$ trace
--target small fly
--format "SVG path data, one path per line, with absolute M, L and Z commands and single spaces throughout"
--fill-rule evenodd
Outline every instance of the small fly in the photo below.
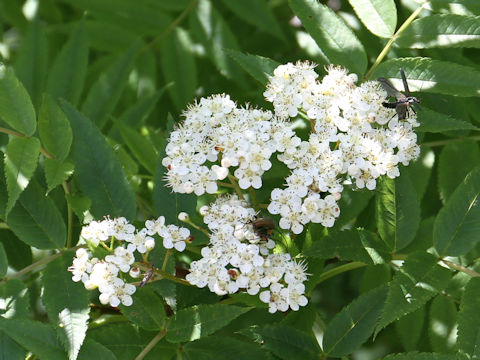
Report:
M 404 71 L 400 68 L 400 72 L 404 86 L 405 94 L 399 91 L 394 87 L 390 81 L 384 78 L 378 78 L 377 80 L 382 86 L 384 88 L 388 95 L 396 98 L 396 102 L 383 102 L 382 105 L 387 108 L 391 108 L 395 109 L 399 120 L 407 119 L 408 112 L 408 108 L 411 107 L 412 111 L 416 114 L 415 110 L 410 106 L 421 102 L 415 97 L 411 96 Z
M 154 269 L 155 269 L 153 265 L 152 264 L 152 268 L 147 271 L 144 276 L 142 280 L 139 285 L 139 287 L 141 287 L 145 286 L 148 281 L 154 276 Z
M 260 237 L 263 241 L 270 237 L 275 227 L 275 224 L 272 218 L 258 218 L 253 221 L 252 222 L 253 229 L 256 235 Z

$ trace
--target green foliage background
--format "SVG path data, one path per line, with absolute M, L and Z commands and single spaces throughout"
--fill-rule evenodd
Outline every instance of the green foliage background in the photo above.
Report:
M 153 359 L 324 359 L 331 358 L 374 359 L 474 359 L 480 355 L 479 269 L 480 211 L 480 157 L 478 127 L 480 120 L 480 2 L 474 0 L 432 1 L 354 0 L 321 1 L 309 0 L 46 0 L 38 1 L 0 0 L 0 152 L 0 278 L 0 359 Z M 360 81 L 388 76 L 399 86 L 399 68 L 405 69 L 411 89 L 422 102 L 417 132 L 423 149 L 419 161 L 401 170 L 401 178 L 380 181 L 375 192 L 346 191 L 341 199 L 341 216 L 332 230 L 313 225 L 293 241 L 277 232 L 276 239 L 287 251 L 307 257 L 311 275 L 307 285 L 309 305 L 297 312 L 270 315 L 262 304 L 248 296 L 237 295 L 223 299 L 209 292 L 162 279 L 136 291 L 133 307 L 116 309 L 104 307 L 67 273 L 83 221 L 89 218 L 124 216 L 137 223 L 162 215 L 173 224 L 179 211 L 187 211 L 193 218 L 197 207 L 211 200 L 212 196 L 173 195 L 164 186 L 161 162 L 168 133 L 181 118 L 181 112 L 194 98 L 224 92 L 240 104 L 248 103 L 267 108 L 262 93 L 269 74 L 278 64 L 300 60 L 314 61 L 321 76 L 327 64 L 341 65 L 358 74 Z M 196 241 L 175 264 L 182 270 L 208 239 L 195 232 Z M 281 184 L 282 171 L 267 175 L 264 188 L 257 196 L 267 199 L 274 184 Z M 161 264 L 166 252 L 156 248 L 156 263 Z M 37 2 L 35 17 L 27 14 Z M 175 262 L 168 265 L 173 278 Z

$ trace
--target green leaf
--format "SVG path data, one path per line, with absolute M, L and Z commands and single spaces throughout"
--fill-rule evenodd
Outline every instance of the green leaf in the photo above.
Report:
M 66 356 L 57 338 L 53 327 L 44 323 L 25 319 L 5 319 L 0 317 L 0 329 L 7 333 L 14 340 L 40 358 L 52 360 L 64 360 Z
M 6 206 L 8 199 L 8 195 L 6 179 L 4 173 L 5 175 L 5 170 L 4 161 L 0 161 L 0 219 L 5 219 L 5 214 Z
M 420 222 L 420 207 L 416 192 L 414 187 L 408 176 L 400 176 L 394 180 L 386 178 L 381 179 L 377 187 L 378 191 L 376 195 L 376 213 L 378 232 L 391 251 L 395 252 L 407 246 L 414 238 Z
M 442 150 L 440 154 L 438 170 L 438 186 L 441 198 L 445 203 L 450 197 L 455 190 L 463 181 L 468 173 L 475 168 L 476 165 L 480 164 L 480 150 L 477 142 L 465 138 L 463 141 L 448 143 Z
M 27 353 L 27 351 L 10 337 L 6 331 L 0 330 L 0 344 L 2 345 L 0 348 L 0 360 L 25 360 Z
M 159 330 L 163 329 L 166 316 L 162 299 L 149 287 L 138 287 L 133 296 L 133 304 L 130 306 L 119 305 L 123 315 L 124 315 L 131 321 L 142 328 L 150 330 Z
M 244 85 L 244 78 L 243 73 L 235 62 L 224 52 L 224 48 L 228 48 L 237 50 L 241 49 L 235 36 L 235 33 L 230 30 L 228 22 L 223 19 L 220 13 L 215 8 L 210 0 L 199 0 L 196 9 L 190 13 L 190 24 L 192 35 L 205 47 L 208 57 L 215 65 L 222 75 L 229 79 L 233 80 L 240 85 Z M 249 9 L 251 15 L 254 9 Z
M 15 319 L 28 318 L 30 315 L 30 297 L 26 286 L 19 280 L 15 279 L 11 279 L 0 286 L 0 299 L 4 305 L 2 307 L 2 313 L 0 317 L 8 319 Z
M 391 273 L 392 271 L 389 263 L 381 264 L 373 266 L 367 266 L 364 271 L 360 285 L 360 293 L 363 293 L 378 287 L 387 283 L 391 280 L 392 275 Z
M 178 311 L 168 324 L 166 338 L 170 342 L 181 342 L 192 341 L 211 334 L 230 323 L 234 319 L 252 308 L 217 304 L 215 305 L 199 305 L 184 309 Z
M 78 360 L 89 360 L 93 359 L 112 360 L 117 360 L 116 356 L 108 348 L 101 344 L 91 339 L 87 338 L 82 346 L 78 355 Z
M 364 74 L 367 66 L 367 59 L 365 50 L 362 45 L 353 32 L 330 8 L 313 0 L 289 0 L 289 5 L 302 22 L 302 24 L 314 39 L 330 63 L 341 65 L 360 76 Z
M 257 55 L 245 54 L 239 51 L 231 49 L 224 49 L 225 52 L 233 59 L 247 72 L 256 80 L 260 82 L 262 85 L 266 85 L 269 79 L 269 76 L 273 76 L 273 70 L 281 64 L 275 61 L 275 60 Z
M 148 34 L 157 35 L 163 32 L 172 21 L 163 9 L 161 2 L 153 1 L 145 1 L 133 2 L 129 0 L 67 0 L 65 1 L 77 8 L 85 11 L 90 15 L 100 20 L 104 23 L 109 23 L 117 25 L 130 31 L 135 32 L 140 35 Z
M 56 249 L 64 246 L 66 239 L 66 227 L 63 219 L 59 211 L 51 198 L 45 196 L 45 189 L 40 186 L 35 180 L 32 180 L 20 197 L 15 206 L 10 213 L 7 222 L 8 225 L 18 238 L 27 244 L 40 249 Z
M 70 125 L 66 116 L 57 104 L 53 97 L 47 94 L 45 94 L 39 113 L 38 127 L 40 138 L 45 149 L 59 161 L 61 162 L 65 160 L 69 152 L 72 141 L 72 131 Z
M 458 331 L 457 348 L 462 352 L 469 355 L 473 358 L 480 356 L 480 327 L 478 326 L 480 322 L 480 314 L 478 310 L 478 306 L 480 299 L 480 278 L 472 278 L 468 283 L 462 298 L 458 320 Z
M 42 279 L 44 292 L 43 290 L 42 301 L 46 308 L 51 323 L 55 325 L 56 329 L 60 336 L 69 355 L 69 359 L 76 359 L 77 356 L 86 334 L 90 308 L 89 305 L 89 295 L 82 282 L 73 282 L 71 273 L 66 270 L 72 264 L 74 252 L 66 252 L 60 257 L 49 263 L 46 268 Z
M 398 354 L 394 354 L 386 356 L 381 360 L 458 360 L 455 355 L 452 355 L 433 353 L 407 352 L 409 353 Z
M 87 72 L 88 56 L 89 51 L 86 31 L 84 21 L 80 21 L 73 29 L 68 38 L 68 40 L 57 55 L 49 73 L 47 84 L 47 92 L 52 95 L 55 99 L 62 98 L 68 101 L 75 106 L 77 105 L 84 86 L 85 77 Z
M 400 35 L 396 41 L 396 46 L 407 48 L 416 48 L 421 49 L 425 48 L 446 47 L 458 48 L 459 47 L 469 47 L 480 48 L 480 17 L 451 14 L 433 14 L 413 21 Z
M 478 128 L 472 124 L 468 122 L 461 120 L 456 119 L 446 114 L 440 113 L 427 108 L 422 105 L 421 111 L 418 112 L 418 120 L 421 124 L 418 128 L 414 129 L 419 132 L 443 133 L 448 131 L 457 130 L 477 130 Z
M 340 215 L 335 222 L 335 228 L 340 229 L 356 218 L 367 206 L 375 192 L 362 190 L 348 188 L 344 188 L 342 193 L 341 198 L 338 203 L 341 210 Z
M 100 128 L 104 126 L 107 121 L 107 117 L 114 109 L 123 91 L 127 84 L 129 75 L 133 68 L 135 58 L 139 45 L 138 43 L 134 43 L 127 52 L 118 57 L 104 73 L 102 73 L 90 89 L 82 107 L 82 113 Z
M 34 134 L 36 129 L 36 117 L 33 105 L 28 93 L 22 84 L 17 78 L 12 70 L 0 64 L 0 118 L 15 130 L 27 136 L 30 136 Z
M 0 241 L 0 278 L 3 278 L 7 272 L 8 266 L 8 261 L 6 252 L 4 247 L 2 243 Z
M 391 258 L 389 250 L 381 240 L 374 234 L 362 229 L 356 230 L 348 230 L 336 232 L 314 241 L 312 246 L 303 252 L 305 256 L 326 259 L 337 257 L 342 260 L 346 260 L 359 261 L 368 264 L 379 264 L 389 262 Z
M 285 325 L 268 325 L 262 328 L 250 330 L 253 332 L 256 342 L 262 342 L 264 348 L 269 350 L 274 354 L 281 359 L 289 360 L 304 359 L 318 359 L 318 356 L 321 350 L 315 338 L 311 335 L 301 331 L 293 327 Z
M 131 324 L 123 322 L 121 323 L 113 323 L 88 330 L 88 339 L 91 339 L 101 344 L 114 353 L 117 360 L 129 360 L 134 359 L 139 355 L 150 340 L 148 335 L 146 336 L 139 333 L 139 328 Z M 154 353 L 160 359 L 161 353 Z M 173 354 L 169 354 L 171 359 Z
M 82 192 L 92 200 L 91 212 L 97 219 L 107 215 L 114 217 L 123 216 L 129 219 L 133 219 L 136 211 L 136 205 L 134 193 L 127 180 L 124 172 L 112 149 L 107 143 L 105 139 L 96 126 L 64 100 L 61 105 L 71 124 L 74 136 L 72 150 L 72 155 L 76 171 L 75 177 Z
M 22 39 L 22 43 L 15 60 L 15 72 L 29 93 L 33 103 L 37 108 L 40 104 L 45 85 L 45 81 L 47 72 L 48 58 L 47 39 L 45 33 L 45 27 L 40 20 L 35 19 L 29 23 L 26 34 Z
M 2 243 L 7 255 L 8 263 L 11 268 L 17 271 L 24 268 L 32 263 L 32 254 L 31 247 L 26 244 L 17 238 L 12 231 L 8 230 L 0 230 L 0 243 Z
M 430 0 L 430 5 L 432 9 L 436 12 L 446 12 L 446 11 L 457 14 L 480 14 L 480 4 L 475 0 Z
M 166 83 L 173 82 L 173 86 L 169 87 L 169 94 L 178 111 L 183 109 L 187 103 L 191 102 L 194 96 L 197 85 L 197 70 L 194 57 L 191 51 L 192 47 L 192 43 L 186 31 L 177 27 L 168 37 L 163 40 L 161 63 L 162 70 Z
M 247 0 L 237 1 L 223 0 L 223 4 L 244 21 L 252 25 L 257 29 L 274 36 L 282 40 L 286 40 L 281 28 L 271 10 L 269 4 L 264 0 Z
M 451 299 L 441 295 L 434 298 L 431 304 L 429 314 L 428 335 L 431 347 L 435 352 L 446 353 L 453 352 L 456 338 L 457 309 L 455 303 Z
M 443 208 L 439 212 L 435 220 L 434 227 L 434 245 L 440 256 L 448 255 L 453 256 L 457 256 L 465 254 L 475 246 L 480 239 L 480 208 L 479 204 L 480 186 L 480 167 L 477 167 L 471 171 L 450 197 Z
M 40 141 L 36 138 L 23 138 L 17 137 L 10 140 L 5 153 L 5 175 L 7 184 L 8 196 L 8 200 L 5 212 L 5 217 L 7 217 L 17 201 L 20 195 L 28 185 L 30 180 L 33 175 L 37 165 L 40 152 Z
M 397 10 L 393 0 L 348 0 L 357 15 L 368 30 L 375 35 L 386 38 L 393 36 L 397 22 Z
M 88 209 L 90 209 L 92 201 L 89 198 L 76 195 L 66 194 L 66 198 L 69 204 L 81 223 L 85 223 L 84 222 L 85 217 L 89 214 Z
M 137 128 L 143 125 L 145 121 L 154 108 L 158 101 L 165 91 L 170 85 L 167 85 L 162 88 L 151 95 L 138 100 L 134 105 L 129 108 L 125 110 L 119 118 L 118 121 L 125 125 L 133 128 Z
M 396 322 L 395 323 L 395 328 L 403 346 L 406 351 L 412 351 L 416 349 L 419 341 L 421 337 L 425 318 L 425 306 L 422 306 L 415 311 L 403 317 Z
M 48 186 L 47 193 L 49 192 L 57 186 L 61 184 L 69 178 L 73 173 L 74 167 L 72 163 L 68 161 L 64 162 L 60 162 L 56 160 L 46 158 L 44 164 L 45 174 Z
M 387 299 L 383 309 L 381 318 L 375 330 L 375 334 L 392 322 L 414 311 L 423 305 L 432 297 L 442 290 L 448 283 L 450 276 L 449 270 L 437 264 L 437 259 L 432 255 L 423 251 L 414 253 L 408 256 L 400 270 L 395 275 L 393 280 L 389 283 Z
M 425 251 L 433 246 L 433 229 L 435 217 L 430 217 L 421 221 L 420 225 L 415 238 L 406 248 L 402 249 L 402 253 L 408 254 L 415 251 L 421 250 Z
M 324 352 L 331 356 L 340 357 L 349 354 L 361 345 L 371 336 L 381 312 L 387 295 L 387 286 L 384 285 L 379 287 L 361 295 L 355 300 L 347 306 L 332 319 L 328 325 L 323 338 L 323 346 Z
M 158 156 L 153 146 L 150 141 L 136 131 L 124 125 L 117 121 L 117 126 L 120 131 L 121 135 L 128 147 L 134 155 L 137 160 L 145 167 L 150 174 L 155 174 L 156 164 Z
M 425 145 L 422 145 L 420 155 L 418 159 L 414 162 L 411 162 L 408 166 L 401 168 L 402 176 L 408 176 L 410 179 L 414 188 L 415 188 L 417 196 L 419 202 L 421 202 L 426 190 L 430 180 L 431 173 L 435 163 L 435 158 L 436 156 L 433 150 L 429 147 Z M 342 196 L 343 199 L 343 193 Z
M 244 360 L 267 359 L 267 353 L 258 346 L 250 342 L 245 342 L 234 338 L 223 336 L 213 336 L 204 338 L 191 342 L 185 344 L 182 348 L 186 359 L 191 360 L 209 360 L 213 359 L 218 360 Z
M 374 73 L 374 78 L 381 76 L 391 79 L 394 86 L 399 89 L 403 89 L 400 76 L 399 68 L 403 68 L 407 77 L 410 91 L 418 91 L 441 94 L 467 97 L 480 95 L 480 71 L 472 67 L 461 65 L 451 62 L 439 60 L 433 60 L 429 58 L 416 57 L 414 58 L 400 58 L 387 60 L 378 66 Z
M 123 52 L 131 46 L 138 38 L 136 34 L 128 30 L 124 27 L 107 23 L 108 22 L 89 19 L 85 21 L 85 28 L 89 42 L 90 47 L 104 52 L 106 51 L 111 53 L 118 54 Z

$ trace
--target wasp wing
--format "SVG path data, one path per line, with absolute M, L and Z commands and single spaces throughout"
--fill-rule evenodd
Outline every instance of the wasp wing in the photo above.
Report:
M 382 85 L 382 86 L 385 90 L 389 96 L 395 97 L 398 100 L 407 98 L 406 97 L 406 96 L 395 88 L 391 82 L 385 78 L 381 77 L 376 80 Z
M 405 74 L 402 68 L 400 68 L 400 72 L 402 79 L 403 84 L 404 86 L 405 94 L 408 98 L 410 96 L 410 92 L 408 86 L 408 85 Z

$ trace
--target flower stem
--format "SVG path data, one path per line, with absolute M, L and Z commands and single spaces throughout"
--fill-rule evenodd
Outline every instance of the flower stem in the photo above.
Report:
M 441 259 L 441 263 L 442 262 L 450 268 L 467 274 L 473 277 L 480 277 L 480 274 L 468 268 L 463 266 L 444 259 Z
M 160 275 L 160 279 L 157 280 L 161 280 L 161 278 L 164 278 L 184 285 L 193 286 L 187 280 L 179 278 L 166 272 L 166 271 L 161 270 L 157 270 L 156 273 L 158 273 Z M 155 279 L 154 281 L 156 281 Z
M 143 48 L 141 50 L 142 52 L 147 50 L 149 47 L 154 48 L 161 40 L 169 35 L 169 33 L 173 31 L 183 20 L 193 8 L 196 4 L 198 0 L 192 0 L 190 3 L 176 19 L 161 33 L 156 37 L 148 44 Z
M 369 70 L 364 77 L 364 80 L 368 80 L 378 66 L 383 60 L 393 45 L 397 38 L 411 23 L 420 13 L 424 8 L 428 2 L 428 1 L 424 3 L 411 14 L 399 28 L 395 34 L 391 38 L 387 43 L 380 53 L 372 66 Z
M 221 182 L 222 181 L 217 181 L 217 184 L 224 187 L 231 188 L 235 188 L 235 186 L 229 183 Z
M 241 190 L 236 181 L 234 176 L 230 174 L 228 174 L 228 178 L 229 180 L 233 186 L 236 192 L 240 199 L 245 200 L 244 196 Z
M 171 250 L 169 248 L 166 252 L 164 260 L 162 266 L 161 270 L 164 271 L 165 271 L 167 264 L 169 258 L 171 254 Z
M 72 246 L 72 238 L 73 218 L 73 213 L 72 208 L 68 199 L 66 199 L 67 205 L 67 238 L 66 247 L 69 248 Z M 63 182 L 62 185 L 66 198 L 70 193 L 70 191 L 67 182 Z
M 434 141 L 422 143 L 422 145 L 428 146 L 431 147 L 436 147 L 446 145 L 450 143 L 455 142 L 467 140 L 480 141 L 480 136 L 473 136 L 471 137 L 464 137 L 452 139 L 448 139 L 444 140 Z
M 366 266 L 367 264 L 360 262 L 353 262 L 345 264 L 344 264 L 327 271 L 320 276 L 318 281 L 317 284 L 318 284 L 332 277 L 351 270 Z
M 28 137 L 27 136 L 12 130 L 0 127 L 0 133 L 5 133 L 14 136 L 24 138 Z M 47 150 L 42 147 L 41 146 L 40 151 L 43 155 L 44 153 L 44 156 L 50 159 L 54 159 L 54 156 L 50 154 Z
M 59 252 L 41 259 L 38 261 L 20 270 L 16 273 L 4 278 L 4 280 L 0 281 L 0 286 L 7 282 L 9 280 L 19 278 L 29 272 L 39 267 L 52 261 L 63 254 L 63 252 Z
M 188 220 L 182 221 L 184 222 L 195 229 L 203 233 L 208 237 L 210 237 L 210 233 L 205 229 L 199 226 L 192 222 L 190 218 L 186 219 Z
M 147 345 L 142 351 L 135 359 L 135 360 L 139 360 L 143 359 L 154 346 L 164 337 L 166 333 L 166 329 L 164 329 L 155 336 Z

